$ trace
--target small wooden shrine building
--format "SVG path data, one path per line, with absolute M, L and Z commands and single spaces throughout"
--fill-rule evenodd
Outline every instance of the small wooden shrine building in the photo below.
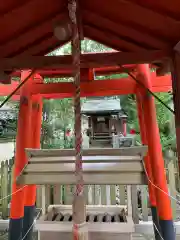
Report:
M 95 98 L 90 98 L 85 102 L 83 103 L 82 108 L 82 121 L 83 127 L 86 131 L 89 138 L 89 147 L 105 147 L 103 146 L 109 147 L 113 146 L 116 136 L 124 139 L 124 145 L 132 145 L 132 137 L 125 138 L 127 134 L 126 131 L 126 125 L 127 115 L 125 115 L 120 103 L 120 99 L 116 98 L 107 98 L 97 97 Z

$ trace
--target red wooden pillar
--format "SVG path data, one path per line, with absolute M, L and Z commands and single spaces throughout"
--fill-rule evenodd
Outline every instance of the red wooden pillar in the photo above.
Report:
M 30 240 L 32 239 L 33 229 L 29 230 L 33 223 L 35 214 L 36 206 L 35 208 L 36 196 L 36 185 L 30 185 L 26 187 L 25 194 L 24 211 L 23 230 L 23 237 L 26 236 L 25 238 L 26 240 Z M 31 124 L 31 137 L 30 135 L 31 141 L 31 147 L 39 149 L 40 147 L 41 130 L 42 116 L 42 98 L 40 94 L 32 96 L 32 105 Z M 34 80 L 34 83 L 38 81 L 36 80 L 38 79 Z
M 146 130 L 146 134 L 148 143 L 148 150 L 151 166 L 154 183 L 157 187 L 155 189 L 159 222 L 164 240 L 175 240 L 175 236 L 172 217 L 172 213 L 170 201 L 169 197 L 164 193 L 168 194 L 168 190 L 165 173 L 164 168 L 164 162 L 162 154 L 162 151 L 158 126 L 156 118 L 156 111 L 155 104 L 153 96 L 149 94 L 146 90 L 142 89 L 143 94 L 142 95 L 142 100 L 144 108 L 144 118 Z M 137 65 L 137 72 L 138 72 L 137 76 L 138 80 L 142 81 L 145 86 L 150 89 L 152 88 L 151 84 L 150 69 L 148 64 Z
M 20 106 L 19 111 L 18 124 L 16 142 L 16 152 L 15 161 L 14 178 L 13 187 L 12 191 L 17 193 L 12 195 L 11 204 L 10 215 L 9 236 L 9 240 L 13 240 L 22 239 L 23 215 L 24 217 L 24 198 L 25 186 L 16 186 L 16 179 L 19 175 L 25 166 L 27 162 L 27 158 L 24 149 L 30 147 L 31 145 L 31 111 L 32 109 L 31 98 L 29 90 L 31 86 L 32 80 L 32 76 L 22 87 L 20 90 Z M 30 74 L 30 71 L 21 71 L 21 82 Z
M 178 157 L 179 175 L 180 173 L 180 55 L 177 51 L 176 53 L 175 51 L 172 63 L 172 67 L 171 71 L 172 77 L 173 98 L 174 103 L 175 119 L 176 135 L 177 149 Z
M 143 145 L 148 145 L 146 130 L 146 127 L 144 118 L 143 99 L 143 91 L 141 94 L 141 89 L 137 88 L 136 98 L 137 102 L 138 117 L 139 121 L 140 130 L 141 140 Z M 161 232 L 159 222 L 157 211 L 156 199 L 154 186 L 149 182 L 148 181 L 149 196 L 149 200 L 151 208 L 152 215 L 152 219 L 154 224 L 154 228 L 155 238 L 157 240 L 162 240 L 158 232 L 158 231 Z M 152 181 L 150 182 L 154 182 L 152 174 L 152 170 L 150 160 L 149 153 L 144 159 L 145 165 L 149 178 Z M 155 226 L 157 226 L 157 230 L 156 228 Z
M 95 80 L 94 79 L 94 69 L 90 68 L 89 69 L 89 74 L 88 79 L 91 81 Z

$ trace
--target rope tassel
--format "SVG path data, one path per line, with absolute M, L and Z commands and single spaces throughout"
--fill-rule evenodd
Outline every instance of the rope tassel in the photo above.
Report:
M 69 14 L 72 24 L 72 43 L 71 41 L 72 47 L 73 68 L 74 80 L 75 90 L 74 103 L 75 125 L 75 148 L 76 156 L 75 165 L 76 185 L 76 189 L 73 202 L 73 230 L 74 240 L 88 240 L 88 234 L 86 222 L 86 207 L 85 200 L 83 192 L 84 188 L 83 176 L 82 165 L 82 145 L 81 122 L 81 113 L 80 90 L 80 62 L 81 48 L 79 32 L 77 21 L 77 4 L 76 0 L 69 0 L 68 5 Z

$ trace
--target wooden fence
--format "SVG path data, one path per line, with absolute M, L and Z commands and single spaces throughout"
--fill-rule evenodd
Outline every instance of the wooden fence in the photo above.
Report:
M 13 159 L 4 161 L 1 162 L 0 177 L 0 210 L 1 218 L 5 219 L 8 217 L 9 213 L 9 206 L 8 208 L 11 199 L 12 185 L 12 177 Z
M 126 191 L 127 187 L 122 185 L 118 186 L 109 185 L 103 186 L 97 185 L 85 186 L 86 203 L 90 205 L 127 205 L 127 195 Z M 71 204 L 73 196 L 73 190 L 74 186 L 66 186 L 58 185 L 52 186 L 46 185 L 48 186 L 38 186 L 37 191 L 37 196 L 36 205 L 38 208 L 42 208 L 44 212 L 50 204 Z M 13 160 L 1 162 L 0 187 L 0 214 L 3 219 L 7 218 L 9 210 L 8 207 L 11 198 L 12 184 L 12 174 Z M 148 190 L 146 186 L 133 186 L 132 189 L 133 216 L 135 222 L 137 222 L 141 219 L 147 221 L 150 214 L 148 196 Z M 170 161 L 166 167 L 167 178 L 168 182 L 170 195 L 175 198 L 177 198 L 177 190 L 179 190 L 179 175 L 177 169 L 177 165 L 176 161 Z M 177 205 L 175 201 L 171 200 L 173 212 L 174 219 L 176 219 L 177 211 Z
M 85 187 L 86 204 L 93 205 L 127 205 L 127 186 L 117 185 L 116 186 L 112 185 L 91 185 Z M 38 186 L 37 191 L 37 198 L 36 205 L 38 208 L 42 208 L 44 213 L 46 212 L 47 208 L 50 204 L 64 204 L 71 205 L 73 197 L 73 190 L 74 186 L 66 186 L 58 185 L 52 186 L 48 185 L 46 186 Z M 131 190 L 132 202 L 133 218 L 136 224 L 139 220 L 148 221 L 151 213 L 149 208 L 149 204 L 148 187 L 146 186 L 132 186 Z M 177 191 L 179 184 L 179 179 L 177 171 L 174 166 L 175 165 L 173 161 L 170 161 L 168 165 L 166 170 L 169 189 L 169 193 L 172 197 L 177 198 Z M 176 213 L 177 213 L 176 209 L 177 205 L 173 199 L 171 202 L 173 211 L 173 216 L 176 220 Z

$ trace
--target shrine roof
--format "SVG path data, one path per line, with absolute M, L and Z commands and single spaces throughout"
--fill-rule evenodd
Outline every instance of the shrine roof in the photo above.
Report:
M 107 112 L 109 113 L 116 112 L 120 112 L 121 110 L 120 99 L 103 99 L 105 98 L 99 99 L 95 99 L 91 98 L 93 99 L 88 99 L 87 101 L 82 104 L 82 108 L 81 112 L 85 114 L 99 113 L 103 113 Z
M 172 48 L 180 39 L 180 1 L 176 0 L 159 0 L 157 1 L 149 0 L 80 0 L 80 13 L 84 37 L 92 39 L 119 51 L 132 52 L 147 49 L 147 50 Z M 40 0 L 6 0 L 0 2 L 0 27 L 1 31 L 0 38 L 0 57 L 12 57 L 24 55 L 44 55 L 65 43 L 58 40 L 53 33 L 53 27 L 55 23 L 65 21 L 68 15 L 67 6 L 67 1 L 63 0 L 52 0 L 48 1 Z

